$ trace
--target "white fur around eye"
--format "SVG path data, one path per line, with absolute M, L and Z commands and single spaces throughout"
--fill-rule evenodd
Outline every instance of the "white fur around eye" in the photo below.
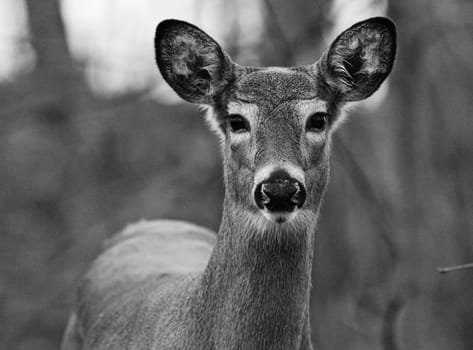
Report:
M 321 132 L 306 132 L 306 137 L 309 141 L 310 143 L 319 144 L 323 143 L 326 139 L 327 131 L 325 130 Z
M 250 133 L 248 132 L 244 132 L 246 133 L 231 133 L 230 136 L 232 143 L 237 143 L 245 141 L 250 139 Z
M 240 142 L 246 140 L 250 138 L 251 130 L 255 129 L 256 121 L 256 117 L 258 113 L 258 109 L 257 105 L 248 103 L 238 102 L 230 102 L 227 107 L 227 111 L 228 115 L 235 114 L 241 115 L 243 117 L 247 120 L 250 126 L 250 132 L 238 133 L 230 133 L 231 140 L 235 142 Z
M 240 102 L 230 102 L 227 107 L 227 111 L 229 115 L 232 114 L 237 114 L 241 115 L 245 118 L 247 119 L 250 124 L 250 127 L 253 127 L 255 123 L 256 117 L 258 113 L 258 106 L 255 104 Z
M 328 108 L 327 102 L 317 99 L 308 100 L 300 101 L 296 104 L 295 108 L 297 113 L 302 119 L 302 124 L 304 127 L 304 129 L 309 117 L 318 112 L 326 113 Z M 320 132 L 307 132 L 305 133 L 308 140 L 312 143 L 322 143 L 325 139 L 328 131 L 325 129 Z
M 303 118 L 302 123 L 305 126 L 308 118 L 315 113 L 320 112 L 326 113 L 328 109 L 328 105 L 327 102 L 317 99 L 313 99 L 311 100 L 307 100 L 299 101 L 295 106 L 297 114 Z
M 251 136 L 251 132 L 229 132 L 228 135 L 229 141 L 230 139 L 231 144 L 238 144 L 243 142 L 247 142 L 250 140 Z

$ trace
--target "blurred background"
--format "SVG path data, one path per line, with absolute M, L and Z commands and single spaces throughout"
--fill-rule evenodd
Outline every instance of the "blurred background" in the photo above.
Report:
M 312 304 L 313 338 L 319 349 L 446 350 L 473 349 L 473 269 L 439 275 L 436 267 L 473 262 L 473 3 L 468 0 L 319 0 L 243 0 L 235 1 L 201 0 L 159 1 L 147 0 L 0 0 L 0 283 L 0 349 L 58 349 L 78 279 L 99 250 L 103 240 L 132 221 L 144 218 L 171 218 L 184 219 L 218 229 L 223 196 L 222 173 L 217 144 L 194 107 L 180 101 L 163 82 L 154 64 L 153 37 L 156 24 L 164 18 L 180 18 L 196 24 L 215 37 L 237 62 L 248 65 L 295 65 L 312 63 L 336 35 L 356 21 L 375 15 L 389 15 L 398 25 L 399 50 L 394 70 L 385 87 L 356 109 L 335 137 L 331 179 L 317 235 Z

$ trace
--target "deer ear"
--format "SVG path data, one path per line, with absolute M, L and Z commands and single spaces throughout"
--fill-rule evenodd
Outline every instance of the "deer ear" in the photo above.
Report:
M 331 90 L 335 90 L 341 101 L 356 101 L 364 99 L 374 93 L 389 74 L 393 65 L 396 49 L 396 32 L 394 23 L 389 19 L 381 17 L 374 17 L 355 24 L 337 37 L 319 63 L 319 72 Z
M 155 49 L 156 61 L 162 75 L 171 87 L 184 99 L 190 102 L 197 103 L 211 104 L 216 96 L 221 93 L 233 76 L 233 63 L 216 42 L 204 32 L 195 26 L 186 22 L 175 20 L 165 20 L 157 26 L 155 38 Z

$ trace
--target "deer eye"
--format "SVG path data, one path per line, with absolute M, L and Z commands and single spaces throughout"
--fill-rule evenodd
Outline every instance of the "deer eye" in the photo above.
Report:
M 231 114 L 226 117 L 226 121 L 232 133 L 240 133 L 249 132 L 250 130 L 250 126 L 248 121 L 242 116 L 238 114 Z
M 306 125 L 306 131 L 309 132 L 320 132 L 324 130 L 325 130 L 328 118 L 328 114 L 323 112 L 319 112 L 312 114 L 308 119 Z

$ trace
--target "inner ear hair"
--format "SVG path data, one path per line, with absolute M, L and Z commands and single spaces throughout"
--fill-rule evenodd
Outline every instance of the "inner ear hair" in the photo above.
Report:
M 186 33 L 181 35 L 176 35 L 173 39 L 172 47 L 174 52 L 170 54 L 173 58 L 172 63 L 171 73 L 183 79 L 187 79 L 190 84 L 194 86 L 202 93 L 211 94 L 210 87 L 211 80 L 217 78 L 219 61 L 220 61 L 219 53 L 216 50 L 215 46 L 211 43 L 205 42 L 199 38 L 194 37 Z
M 160 23 L 157 27 L 155 41 L 156 58 L 157 64 L 164 78 L 173 89 L 183 98 L 189 102 L 211 104 L 215 96 L 222 91 L 227 84 L 232 72 L 232 64 L 230 59 L 210 36 L 195 26 L 186 22 L 175 20 L 167 20 Z
M 380 85 L 390 73 L 394 60 L 396 48 L 396 37 L 395 26 L 388 18 L 376 17 L 355 24 L 337 37 L 322 60 L 320 67 L 327 84 L 338 92 L 342 100 L 349 101 L 361 100 L 371 95 Z

